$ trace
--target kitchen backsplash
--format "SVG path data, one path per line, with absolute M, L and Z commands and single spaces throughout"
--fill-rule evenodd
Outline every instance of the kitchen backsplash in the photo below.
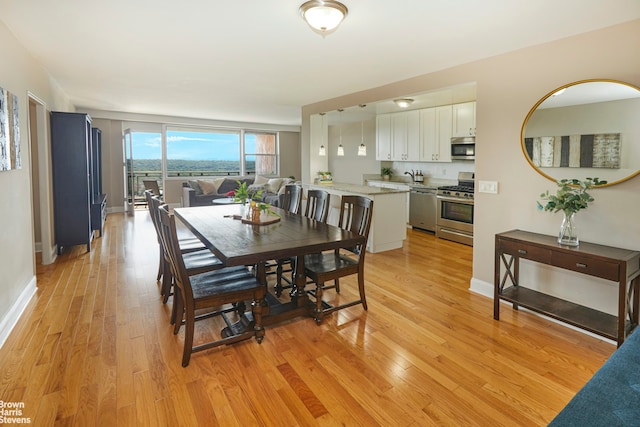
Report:
M 455 161 L 450 163 L 402 162 L 381 162 L 381 167 L 391 167 L 394 173 L 394 178 L 404 177 L 411 178 L 407 175 L 403 175 L 405 171 L 412 171 L 421 170 L 426 180 L 428 177 L 441 180 L 457 180 L 458 172 L 475 172 L 475 166 L 474 162 L 468 161 Z

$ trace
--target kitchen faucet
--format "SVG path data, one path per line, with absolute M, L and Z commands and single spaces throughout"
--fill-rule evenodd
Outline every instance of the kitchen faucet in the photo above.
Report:
M 412 168 L 411 172 L 407 171 L 404 172 L 404 174 L 412 176 L 411 177 L 412 181 L 415 181 L 415 173 L 413 169 Z

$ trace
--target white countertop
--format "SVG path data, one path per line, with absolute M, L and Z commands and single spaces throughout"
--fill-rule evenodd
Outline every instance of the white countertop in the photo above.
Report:
M 372 196 L 379 195 L 397 193 L 405 193 L 409 191 L 408 189 L 399 189 L 385 188 L 354 184 L 333 182 L 333 184 L 303 184 L 303 187 L 319 189 L 324 189 L 328 191 L 334 191 L 352 194 L 363 195 L 368 195 Z
M 431 188 L 436 189 L 441 186 L 450 185 L 456 185 L 458 181 L 452 180 L 429 179 L 421 183 L 409 181 L 395 180 L 391 180 L 387 181 L 380 179 L 367 179 L 367 182 L 372 182 L 390 184 L 405 185 L 409 187 L 414 187 Z

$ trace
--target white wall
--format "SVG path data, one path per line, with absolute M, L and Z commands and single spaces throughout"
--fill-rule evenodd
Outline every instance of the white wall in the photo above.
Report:
M 474 248 L 472 288 L 481 292 L 492 292 L 494 237 L 496 233 L 517 228 L 552 235 L 557 234 L 561 219 L 560 215 L 536 211 L 536 201 L 544 190 L 555 188 L 555 184 L 542 176 L 529 166 L 521 151 L 520 132 L 524 119 L 537 101 L 552 90 L 567 83 L 594 78 L 614 79 L 640 86 L 640 55 L 635 54 L 631 47 L 640 41 L 640 20 L 529 48 L 402 81 L 370 90 L 347 95 L 303 107 L 303 151 L 308 142 L 308 123 L 310 115 L 351 105 L 392 98 L 398 94 L 417 93 L 474 81 L 477 85 L 476 180 L 499 181 L 499 194 L 477 193 L 475 204 Z M 640 223 L 637 210 L 640 205 L 640 177 L 624 183 L 592 191 L 597 202 L 579 214 L 580 240 L 640 250 Z M 615 312 L 615 295 L 610 286 L 584 276 L 568 275 L 533 265 L 524 267 L 521 272 L 523 283 L 533 284 L 541 279 L 552 283 L 546 288 L 551 293 L 568 297 L 609 312 Z
M 28 118 L 28 91 L 46 103 L 47 110 L 71 111 L 72 107 L 65 96 L 44 70 L 26 51 L 8 30 L 4 24 L 0 22 L 0 56 L 2 60 L 2 70 L 0 74 L 0 86 L 19 97 L 19 118 L 22 169 L 0 172 L 0 295 L 0 344 L 4 340 L 28 299 L 35 289 L 35 254 L 33 227 L 31 175 Z M 48 139 L 40 143 L 49 143 Z
M 339 125 L 333 125 L 328 128 L 328 145 L 327 149 L 328 163 L 328 170 L 332 172 L 334 182 L 339 182 L 357 184 L 362 184 L 363 174 L 380 174 L 380 162 L 375 159 L 376 154 L 375 147 L 376 134 L 375 130 L 375 119 L 360 122 L 346 123 Z M 359 146 L 363 139 L 364 134 L 364 142 L 367 147 L 367 156 L 357 156 Z M 342 142 L 345 154 L 344 156 L 337 156 L 337 149 L 340 143 L 340 133 L 342 133 Z M 315 178 L 315 174 L 312 174 L 312 178 Z

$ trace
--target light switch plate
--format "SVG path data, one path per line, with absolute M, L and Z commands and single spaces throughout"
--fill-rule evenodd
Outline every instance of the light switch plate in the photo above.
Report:
M 479 185 L 478 190 L 481 193 L 488 193 L 497 194 L 498 192 L 498 182 L 496 181 L 479 181 Z

